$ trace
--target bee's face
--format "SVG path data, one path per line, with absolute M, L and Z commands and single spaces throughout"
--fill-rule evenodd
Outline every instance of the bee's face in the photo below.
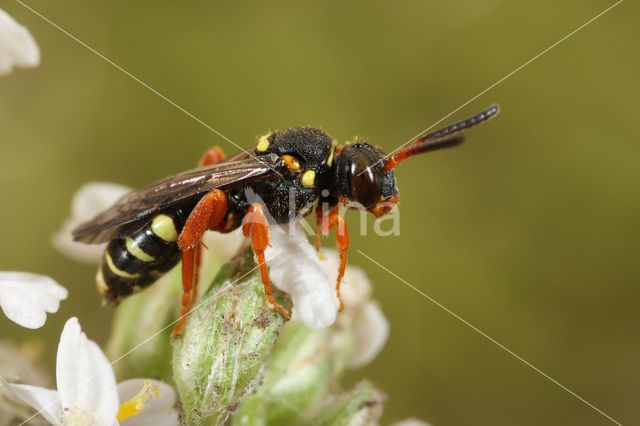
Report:
M 368 210 L 378 217 L 388 213 L 394 208 L 398 200 L 398 194 L 393 171 L 385 171 L 385 153 L 375 146 L 364 142 L 357 142 L 345 146 L 336 158 L 336 176 L 340 195 L 360 205 L 358 207 Z

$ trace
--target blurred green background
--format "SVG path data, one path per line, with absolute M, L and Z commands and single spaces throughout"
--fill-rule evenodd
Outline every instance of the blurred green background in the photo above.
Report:
M 350 263 L 367 269 L 391 326 L 391 337 L 380 356 L 366 368 L 349 374 L 351 382 L 367 376 L 389 393 L 384 422 L 413 416 L 438 425 L 604 425 L 612 422 L 359 254 L 359 249 L 623 424 L 640 423 L 639 262 L 640 242 L 640 128 L 638 117 L 640 86 L 638 5 L 627 0 L 445 121 L 451 122 L 499 101 L 503 113 L 489 124 L 469 131 L 463 147 L 406 161 L 396 172 L 401 196 L 401 233 L 398 237 L 357 236 L 358 216 L 351 214 L 352 240 Z M 26 3 L 244 148 L 267 130 L 302 125 L 321 127 L 342 142 L 360 134 L 389 152 L 614 3 L 609 1 L 537 2 L 477 1 L 315 2 L 151 2 L 111 1 L 94 2 L 30 0 Z M 93 281 L 95 267 L 73 262 L 52 249 L 49 238 L 68 214 L 72 193 L 86 181 L 112 181 L 136 187 L 192 166 L 207 147 L 218 143 L 230 154 L 237 149 L 17 3 L 7 0 L 0 6 L 30 30 L 42 50 L 42 66 L 0 78 L 0 230 L 0 270 L 24 270 L 51 275 L 70 290 L 70 297 L 42 329 L 28 335 L 45 336 L 50 346 L 44 356 L 51 367 L 63 321 L 76 314 L 89 337 L 105 343 L 112 313 L 101 306 Z M 3 336 L 24 339 L 26 331 L 0 317 Z

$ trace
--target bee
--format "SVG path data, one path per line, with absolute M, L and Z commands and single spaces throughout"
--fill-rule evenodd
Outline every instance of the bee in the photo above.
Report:
M 260 269 L 266 296 L 273 307 L 286 318 L 290 319 L 290 311 L 277 303 L 272 296 L 265 254 L 269 241 L 269 225 L 282 224 L 308 216 L 316 205 L 316 246 L 319 250 L 319 238 L 337 227 L 336 244 L 341 256 L 336 287 L 341 310 L 340 283 L 345 271 L 349 238 L 340 206 L 366 210 L 379 217 L 389 213 L 398 203 L 398 192 L 393 170 L 401 161 L 418 154 L 455 146 L 463 142 L 464 136 L 461 131 L 492 118 L 500 111 L 498 105 L 493 105 L 478 114 L 430 133 L 388 156 L 378 147 L 365 141 L 356 140 L 341 146 L 322 130 L 308 127 L 299 127 L 278 131 L 262 136 L 253 148 L 225 159 L 223 151 L 217 147 L 210 148 L 199 162 L 199 167 L 161 180 L 146 188 L 126 194 L 111 207 L 72 231 L 73 239 L 88 244 L 108 243 L 98 270 L 96 279 L 98 288 L 108 302 L 115 305 L 123 298 L 150 285 L 181 261 L 183 293 L 181 318 L 172 335 L 178 335 L 195 298 L 198 267 L 201 255 L 201 238 L 208 229 L 225 234 L 241 227 L 245 236 L 249 238 Z

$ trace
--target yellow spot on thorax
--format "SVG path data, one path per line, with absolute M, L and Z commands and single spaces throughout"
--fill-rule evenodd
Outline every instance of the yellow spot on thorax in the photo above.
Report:
M 270 144 L 268 140 L 269 135 L 264 135 L 259 138 L 259 141 L 255 149 L 259 152 L 264 152 L 268 149 Z
M 294 157 L 290 155 L 284 155 L 281 157 L 284 162 L 286 167 L 291 171 L 300 171 L 302 167 L 301 166 L 298 160 Z
M 310 187 L 314 187 L 315 175 L 315 171 L 311 170 L 307 170 L 302 176 L 301 180 L 304 186 Z
M 135 278 L 139 276 L 139 274 L 132 274 L 127 272 L 120 269 L 115 265 L 111 256 L 108 251 L 105 251 L 105 257 L 107 265 L 112 272 L 116 275 L 126 278 Z
M 151 227 L 153 233 L 162 239 L 169 242 L 177 241 L 179 236 L 176 230 L 175 225 L 173 221 L 169 216 L 162 214 L 155 216 L 152 222 Z
M 147 262 L 155 261 L 155 257 L 151 256 L 142 250 L 131 237 L 126 237 L 125 242 L 127 251 L 132 255 L 140 260 Z
M 119 421 L 139 414 L 143 409 L 146 403 L 150 400 L 152 396 L 159 398 L 159 391 L 157 386 L 151 386 L 151 382 L 145 379 L 143 388 L 131 399 L 120 405 L 117 415 L 117 420 Z

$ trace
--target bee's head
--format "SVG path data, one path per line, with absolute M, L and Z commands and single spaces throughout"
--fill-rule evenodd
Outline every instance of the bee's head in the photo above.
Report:
M 350 201 L 357 203 L 357 208 L 366 209 L 378 217 L 388 213 L 395 207 L 398 201 L 398 192 L 393 171 L 385 171 L 385 153 L 377 147 L 365 142 L 357 142 L 344 146 L 336 156 L 336 181 L 340 195 Z
M 499 106 L 495 103 L 483 111 L 473 116 L 435 131 L 416 140 L 412 143 L 397 150 L 388 157 L 377 147 L 365 142 L 356 142 L 344 146 L 338 154 L 336 167 L 337 181 L 339 196 L 358 203 L 358 208 L 366 209 L 378 217 L 388 213 L 394 208 L 398 201 L 398 194 L 393 169 L 401 162 L 416 155 L 441 149 L 455 146 L 463 142 L 464 136 L 461 131 L 486 121 L 495 116 L 499 111 Z

